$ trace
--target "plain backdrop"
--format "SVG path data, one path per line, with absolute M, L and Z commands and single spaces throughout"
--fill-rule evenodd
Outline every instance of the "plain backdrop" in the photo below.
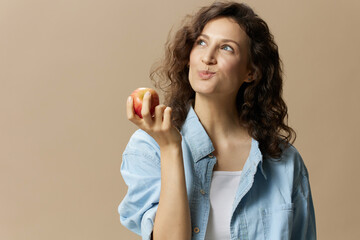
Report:
M 137 128 L 126 119 L 125 108 L 126 97 L 137 87 L 152 87 L 149 77 L 150 68 L 162 55 L 169 30 L 178 26 L 185 15 L 195 13 L 201 6 L 209 4 L 213 1 L 175 0 L 130 1 L 114 0 L 62 0 L 56 1 L 34 0 L 0 0 L 0 240 L 58 240 L 141 239 L 120 224 L 117 208 L 127 190 L 119 171 L 122 153 L 130 136 Z M 359 152 L 360 94 L 360 64 L 359 1 L 303 0 L 255 0 L 247 2 L 268 24 L 275 37 L 284 65 L 284 98 L 289 109 L 289 124 L 297 131 L 298 137 L 294 145 L 300 152 L 309 171 L 317 224 L 318 238 L 327 240 L 348 239 L 360 239 L 358 228 L 360 223 Z

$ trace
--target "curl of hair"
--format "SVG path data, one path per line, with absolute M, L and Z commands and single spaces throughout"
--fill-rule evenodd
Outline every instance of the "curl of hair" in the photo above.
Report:
M 189 70 L 188 66 L 190 53 L 195 42 L 205 26 L 210 20 L 221 17 L 229 17 L 236 21 L 247 34 L 249 43 L 249 66 L 253 72 L 253 79 L 250 83 L 244 82 L 238 92 L 236 102 L 240 121 L 248 131 L 249 135 L 259 142 L 259 147 L 262 153 L 274 158 L 280 157 L 284 147 L 296 140 L 296 133 L 287 123 L 288 118 L 287 107 L 282 97 L 282 63 L 280 59 L 277 46 L 266 22 L 259 17 L 250 7 L 245 4 L 233 2 L 216 2 L 209 6 L 201 8 L 194 16 L 187 16 L 183 22 L 181 27 L 172 37 L 169 35 L 166 45 L 164 58 L 158 66 L 152 69 L 150 77 L 156 87 L 164 92 L 164 103 L 172 108 L 172 119 L 174 126 L 180 129 L 185 121 L 190 105 L 195 100 L 195 93 L 190 84 L 188 78 Z

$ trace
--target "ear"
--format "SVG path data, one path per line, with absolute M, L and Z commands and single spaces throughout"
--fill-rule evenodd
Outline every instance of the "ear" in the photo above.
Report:
M 244 81 L 249 83 L 253 81 L 254 81 L 254 71 L 251 69 L 249 69 L 247 75 L 247 77 Z

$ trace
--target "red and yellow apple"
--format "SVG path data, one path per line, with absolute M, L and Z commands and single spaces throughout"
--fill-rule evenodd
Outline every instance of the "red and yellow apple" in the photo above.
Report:
M 153 116 L 155 112 L 155 108 L 158 104 L 159 106 L 159 97 L 157 93 L 154 89 L 148 88 L 138 88 L 132 92 L 131 96 L 133 99 L 133 105 L 135 113 L 141 118 L 142 118 L 141 110 L 142 108 L 143 100 L 145 93 L 149 91 L 151 94 L 151 98 L 150 102 L 151 102 L 150 110 L 151 116 Z

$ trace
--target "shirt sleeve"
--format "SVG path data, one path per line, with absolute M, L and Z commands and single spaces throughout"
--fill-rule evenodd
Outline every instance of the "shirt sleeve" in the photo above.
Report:
M 120 172 L 128 188 L 127 193 L 118 208 L 121 224 L 135 233 L 141 236 L 143 240 L 147 240 L 151 239 L 151 234 L 153 230 L 154 220 L 159 201 L 161 181 L 160 158 L 157 143 L 147 134 L 138 132 L 133 135 L 128 144 L 123 154 L 122 162 Z
M 292 235 L 291 240 L 316 240 L 317 236 L 316 235 L 316 230 L 315 215 L 310 186 L 308 172 L 304 164 L 303 166 L 299 178 L 296 184 L 295 183 L 295 188 L 293 193 L 294 213 L 293 222 Z

